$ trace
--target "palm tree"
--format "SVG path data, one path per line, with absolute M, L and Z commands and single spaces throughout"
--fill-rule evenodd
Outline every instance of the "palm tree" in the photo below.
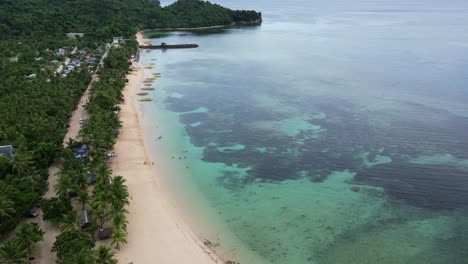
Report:
M 120 229 L 125 231 L 127 227 L 128 222 L 126 218 L 124 213 L 120 212 L 116 212 L 113 217 L 112 222 L 115 230 Z
M 112 172 L 110 168 L 105 164 L 101 162 L 95 169 L 96 171 L 96 181 L 99 182 L 105 183 L 109 183 L 109 179 L 111 178 Z
M 78 197 L 77 199 L 80 205 L 81 203 L 82 207 L 82 210 L 86 209 L 85 208 L 85 206 L 89 200 L 89 196 L 87 191 L 86 190 L 82 190 L 78 192 Z
M 128 199 L 129 195 L 127 186 L 125 184 L 125 179 L 121 176 L 116 176 L 113 181 L 112 188 L 113 199 L 112 202 L 114 210 L 119 211 L 124 211 L 125 206 L 129 204 L 129 200 Z
M 28 179 L 29 179 L 31 183 L 31 191 L 34 192 L 34 187 L 36 184 L 36 183 L 40 181 L 39 175 L 31 173 L 30 172 L 29 176 L 24 177 Z
M 0 218 L 10 218 L 16 211 L 14 208 L 14 202 L 4 196 L 0 196 Z
M 16 232 L 16 237 L 14 238 L 22 249 L 26 250 L 27 257 L 31 253 L 37 242 L 41 241 L 43 238 L 44 232 L 40 229 L 38 224 L 36 223 L 28 223 L 30 224 L 25 224 L 19 227 Z
M 62 197 L 63 198 L 68 198 L 70 193 L 74 191 L 72 177 L 67 173 L 63 171 L 62 171 L 58 173 L 57 174 L 58 180 L 56 186 L 55 184 L 54 189 L 58 196 Z
M 77 230 L 77 227 L 76 216 L 73 212 L 69 212 L 69 213 L 63 215 L 61 219 L 58 224 L 59 228 L 63 231 L 61 232 Z
M 108 191 L 101 191 L 95 193 L 91 202 L 92 207 L 94 211 L 92 211 L 94 219 L 96 219 L 99 223 L 101 230 L 104 226 L 104 225 L 108 220 L 111 214 L 111 206 L 110 202 L 111 198 Z
M 17 189 L 8 184 L 3 181 L 0 180 L 0 193 L 3 194 L 8 194 L 17 193 L 18 191 Z
M 103 246 L 103 245 L 98 248 L 95 261 L 96 263 L 97 264 L 117 264 L 118 262 L 114 257 L 114 252 L 107 246 Z
M 26 152 L 27 153 L 22 153 L 18 154 L 14 157 L 12 161 L 13 163 L 13 170 L 18 174 L 16 175 L 22 176 L 33 171 L 34 165 L 33 159 L 31 154 Z
M 104 155 L 93 151 L 89 153 L 88 158 L 89 156 L 88 166 L 92 174 L 95 175 L 97 172 L 97 168 L 104 163 L 101 162 L 104 157 Z
M 127 235 L 126 232 L 120 229 L 118 229 L 114 231 L 111 236 L 112 240 L 111 244 L 114 245 L 117 250 L 120 250 L 121 245 L 127 243 L 126 236 Z
M 96 258 L 96 254 L 95 250 L 91 249 L 81 249 L 79 251 L 66 261 L 62 262 L 65 263 L 94 263 L 94 261 Z
M 28 255 L 26 249 L 23 249 L 15 239 L 12 239 L 8 241 L 0 248 L 0 262 L 6 264 L 29 264 L 29 260 Z

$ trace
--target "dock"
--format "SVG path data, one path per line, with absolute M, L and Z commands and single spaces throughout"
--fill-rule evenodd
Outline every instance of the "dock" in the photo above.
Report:
M 139 48 L 142 49 L 180 49 L 193 48 L 197 48 L 200 46 L 197 44 L 174 44 L 172 45 L 164 43 L 159 44 L 161 45 L 140 45 Z

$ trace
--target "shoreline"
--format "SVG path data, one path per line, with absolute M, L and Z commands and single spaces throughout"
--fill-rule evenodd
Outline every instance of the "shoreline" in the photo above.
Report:
M 120 118 L 123 126 L 114 149 L 119 155 L 112 159 L 111 167 L 115 175 L 122 175 L 126 180 L 130 195 L 130 205 L 128 209 L 128 229 L 127 243 L 115 254 L 119 262 L 150 263 L 225 263 L 222 259 L 215 254 L 189 227 L 171 204 L 165 190 L 159 180 L 157 172 L 151 162 L 144 140 L 141 125 L 141 114 L 137 107 L 136 94 L 143 83 L 145 76 L 144 69 L 136 62 L 132 62 L 133 71 L 127 75 L 129 81 L 123 91 L 125 101 L 121 106 Z M 144 43 L 144 38 L 140 31 L 136 36 L 139 43 Z

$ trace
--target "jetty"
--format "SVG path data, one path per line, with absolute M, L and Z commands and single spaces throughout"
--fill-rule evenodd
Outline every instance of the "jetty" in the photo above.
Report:
M 167 44 L 163 42 L 159 45 L 148 44 L 142 45 L 139 46 L 140 49 L 178 49 L 193 48 L 197 48 L 200 46 L 197 44 L 172 44 L 174 45 Z

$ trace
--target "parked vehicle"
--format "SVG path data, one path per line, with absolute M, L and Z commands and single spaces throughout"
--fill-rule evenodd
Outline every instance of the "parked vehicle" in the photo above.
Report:
M 32 209 L 26 213 L 26 216 L 30 218 L 34 218 L 38 216 L 39 214 L 39 213 L 38 209 L 34 208 Z

